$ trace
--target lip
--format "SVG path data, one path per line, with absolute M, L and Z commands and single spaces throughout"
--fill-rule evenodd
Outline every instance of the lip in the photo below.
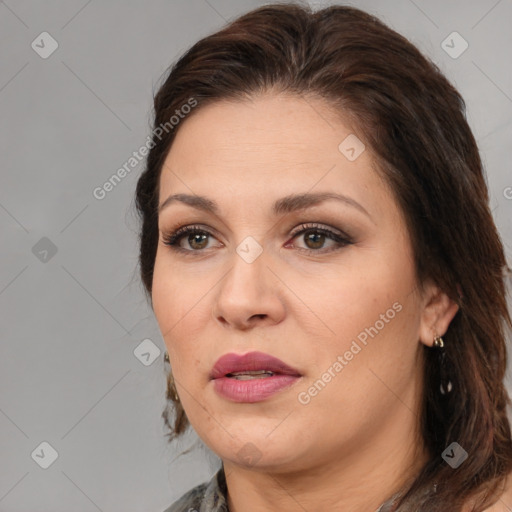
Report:
M 261 401 L 290 386 L 302 377 L 298 370 L 291 367 L 279 359 L 261 352 L 250 352 L 243 355 L 232 353 L 226 354 L 219 358 L 213 368 L 210 375 L 215 391 L 223 397 L 234 402 L 244 402 L 251 403 Z M 273 372 L 273 376 L 248 380 L 238 380 L 225 376 L 230 373 L 245 371 L 255 371 L 257 370 L 265 370 Z
M 215 379 L 223 377 L 230 373 L 245 371 L 265 370 L 280 374 L 289 375 L 301 376 L 299 371 L 289 366 L 279 359 L 270 355 L 260 352 L 250 352 L 241 356 L 231 352 L 220 357 L 215 364 L 210 375 L 210 379 Z

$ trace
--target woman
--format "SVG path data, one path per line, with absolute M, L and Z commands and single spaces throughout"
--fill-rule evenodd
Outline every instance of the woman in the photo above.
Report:
M 464 101 L 438 69 L 405 39 L 370 15 L 349 6 L 332 6 L 316 12 L 293 3 L 259 7 L 197 43 L 175 64 L 156 95 L 153 146 L 137 186 L 136 201 L 142 220 L 140 254 L 141 276 L 165 342 L 170 366 L 167 395 L 174 408 L 173 424 L 163 412 L 173 439 L 190 425 L 223 463 L 216 475 L 175 502 L 167 511 L 321 511 L 326 510 L 423 512 L 512 510 L 512 441 L 506 407 L 511 402 L 503 383 L 506 366 L 505 328 L 512 325 L 505 298 L 504 271 L 510 271 L 488 204 L 488 193 L 476 142 L 466 121 Z

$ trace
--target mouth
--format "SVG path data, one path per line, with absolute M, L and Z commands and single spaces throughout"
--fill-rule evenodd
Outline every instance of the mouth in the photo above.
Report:
M 244 355 L 240 355 L 232 353 L 226 354 L 217 360 L 210 374 L 210 380 L 226 377 L 238 380 L 265 379 L 277 375 L 302 376 L 299 371 L 293 368 L 277 358 L 261 352 L 251 352 Z
M 210 379 L 213 383 L 214 390 L 223 398 L 232 402 L 247 403 L 261 402 L 279 392 L 290 387 L 302 377 L 300 372 L 275 357 L 259 352 L 252 352 L 241 356 L 233 353 L 222 356 L 216 363 L 210 375 Z

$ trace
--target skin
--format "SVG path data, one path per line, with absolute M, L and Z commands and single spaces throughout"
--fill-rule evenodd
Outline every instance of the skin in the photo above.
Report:
M 422 384 L 421 345 L 432 346 L 434 331 L 443 336 L 459 307 L 430 281 L 421 292 L 417 282 L 410 242 L 403 216 L 391 193 L 374 168 L 374 158 L 369 147 L 354 161 L 349 161 L 337 147 L 353 130 L 338 119 L 321 99 L 269 93 L 241 102 L 219 102 L 199 108 L 182 123 L 162 169 L 158 204 L 174 193 L 205 195 L 219 204 L 219 216 L 174 201 L 159 212 L 160 238 L 156 256 L 152 295 L 154 311 L 168 352 L 180 399 L 195 431 L 223 461 L 227 479 L 229 508 L 233 512 L 317 510 L 373 511 L 415 474 L 427 457 L 417 428 Z M 242 354 L 255 350 L 272 354 L 302 373 L 300 381 L 259 403 L 234 403 L 216 394 L 208 375 L 219 356 L 231 352 Z M 309 389 L 365 329 L 374 325 L 397 302 L 403 308 L 381 328 L 325 387 L 304 406 L 297 395 Z M 366 208 L 369 216 L 352 206 L 331 200 L 302 211 L 273 216 L 272 202 L 293 193 L 335 191 L 350 197 Z M 337 244 L 331 239 L 308 244 L 308 232 L 294 238 L 290 233 L 304 222 L 350 233 L 353 243 L 326 253 Z M 187 254 L 178 253 L 163 243 L 163 236 L 182 226 L 197 224 L 212 234 L 204 243 L 186 235 L 179 242 Z M 256 260 L 249 264 L 234 250 L 249 235 L 264 249 Z M 253 461 L 238 456 L 241 449 L 253 453 Z

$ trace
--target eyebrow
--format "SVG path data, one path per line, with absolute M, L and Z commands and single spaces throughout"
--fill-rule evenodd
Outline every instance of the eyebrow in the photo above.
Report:
M 320 192 L 318 193 L 312 193 L 292 194 L 276 200 L 272 207 L 272 211 L 275 216 L 309 208 L 328 200 L 335 200 L 351 206 L 357 209 L 372 219 L 371 215 L 368 212 L 362 205 L 350 197 L 341 194 L 330 192 Z M 213 200 L 203 196 L 198 195 L 180 194 L 171 195 L 161 203 L 158 209 L 159 212 L 172 203 L 179 202 L 186 204 L 190 206 L 216 215 L 220 215 L 220 210 L 218 204 Z

